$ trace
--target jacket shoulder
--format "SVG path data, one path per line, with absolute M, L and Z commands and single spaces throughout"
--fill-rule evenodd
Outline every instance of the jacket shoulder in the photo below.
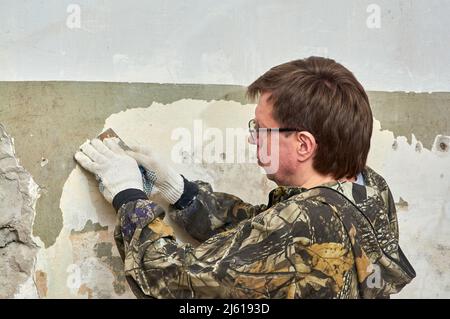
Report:
M 332 242 L 347 243 L 348 239 L 344 228 L 338 217 L 334 213 L 330 206 L 319 199 L 310 197 L 306 194 L 301 193 L 290 198 L 273 206 L 272 209 L 262 213 L 254 218 L 258 219 L 273 220 L 274 215 L 280 219 L 276 222 L 281 222 L 289 231 L 289 235 L 295 238 L 298 237 L 308 238 L 311 243 Z

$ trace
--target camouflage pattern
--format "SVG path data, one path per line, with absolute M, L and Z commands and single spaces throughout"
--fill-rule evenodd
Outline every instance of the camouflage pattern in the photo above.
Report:
M 251 205 L 230 194 L 213 192 L 209 184 L 199 181 L 195 182 L 199 187 L 199 193 L 186 209 L 169 211 L 170 216 L 195 238 L 202 243 L 198 246 L 178 243 L 171 228 L 162 221 L 165 212 L 150 200 L 139 200 L 122 205 L 118 213 L 119 223 L 115 233 L 118 247 L 124 260 L 125 270 L 133 290 L 140 297 L 148 296 L 158 298 L 385 298 L 398 291 L 414 277 L 414 271 L 401 252 L 398 243 L 398 228 L 395 207 L 391 193 L 383 178 L 368 167 L 362 172 L 366 186 L 348 182 L 325 183 L 322 188 L 279 187 L 270 192 L 268 205 Z

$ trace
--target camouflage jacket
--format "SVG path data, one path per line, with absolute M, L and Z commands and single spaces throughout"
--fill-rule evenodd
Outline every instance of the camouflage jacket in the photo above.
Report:
M 230 194 L 214 192 L 209 184 L 200 181 L 192 182 L 185 180 L 185 192 L 169 213 L 171 218 L 201 243 L 198 247 L 177 242 L 172 229 L 162 221 L 164 213 L 161 208 L 140 193 L 128 194 L 114 203 L 118 212 L 119 222 L 115 232 L 116 243 L 124 261 L 125 272 L 136 296 L 148 296 L 158 298 L 385 298 L 397 292 L 415 276 L 414 271 L 400 250 L 398 243 L 399 237 L 395 207 L 391 193 L 383 178 L 368 167 L 362 172 L 365 186 L 349 182 L 324 184 L 324 188 L 279 187 L 270 192 L 268 205 L 251 205 Z

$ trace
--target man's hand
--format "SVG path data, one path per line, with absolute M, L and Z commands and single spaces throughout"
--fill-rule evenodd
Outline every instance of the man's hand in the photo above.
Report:
M 126 154 L 124 150 L 118 145 L 118 139 L 114 138 L 106 138 L 103 142 L 98 139 L 94 139 L 82 145 L 79 150 L 75 155 L 76 161 L 84 168 L 98 177 L 103 185 L 101 189 L 103 195 L 108 202 L 112 203 L 115 196 L 120 192 L 127 189 L 136 189 L 143 190 L 142 176 L 137 164 L 136 160 Z
M 167 165 L 164 161 L 160 159 L 152 152 L 150 148 L 146 147 L 132 146 L 130 151 L 125 152 L 132 157 L 142 166 L 147 170 L 153 172 L 156 176 L 155 186 L 158 188 L 163 199 L 169 204 L 174 204 L 179 200 L 184 190 L 184 182 L 183 177 Z

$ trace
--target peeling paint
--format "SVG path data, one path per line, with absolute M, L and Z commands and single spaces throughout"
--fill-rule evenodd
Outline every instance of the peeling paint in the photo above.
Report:
M 123 263 L 117 251 L 113 237 L 113 231 L 116 224 L 116 215 L 111 205 L 105 201 L 98 190 L 97 180 L 76 166 L 69 176 L 63 188 L 60 204 L 63 215 L 63 228 L 54 245 L 48 248 L 39 255 L 39 269 L 44 269 L 48 277 L 48 297 L 63 296 L 74 298 L 130 298 L 134 297 L 130 290 L 123 271 Z M 174 103 L 165 105 L 156 103 L 150 107 L 131 110 L 113 115 L 104 123 L 105 128 L 111 126 L 118 130 L 119 135 L 124 137 L 126 142 L 136 138 L 143 138 L 161 130 L 171 130 L 163 125 L 168 122 L 163 118 L 177 113 L 177 120 L 170 121 L 173 127 L 191 125 L 195 117 L 206 117 L 209 125 L 223 127 L 236 125 L 236 119 L 220 120 L 210 116 L 231 111 L 242 120 L 242 125 L 246 125 L 246 119 L 253 113 L 254 105 L 243 106 L 236 102 L 192 100 L 181 100 Z M 227 191 L 233 191 L 234 186 L 230 182 L 236 174 L 252 178 L 266 187 L 258 189 L 248 189 L 244 197 L 250 201 L 266 200 L 266 193 L 273 187 L 259 172 L 259 168 L 255 166 L 250 167 L 230 164 L 205 166 L 200 164 L 195 166 L 180 165 L 180 168 L 189 173 L 190 178 L 206 178 L 218 188 Z M 175 141 L 170 141 L 170 133 L 165 138 L 151 139 L 166 157 L 170 156 L 170 147 Z M 181 240 L 189 240 L 188 236 L 179 232 Z M 133 124 L 139 123 L 133 131 Z
M 38 293 L 39 297 L 42 298 L 46 297 L 47 295 L 48 290 L 47 279 L 47 274 L 43 271 L 39 270 L 35 272 L 35 280 Z
M 0 82 L 1 121 L 8 125 L 9 130 L 16 139 L 16 148 L 20 154 L 25 154 L 21 158 L 21 163 L 31 174 L 43 191 L 37 204 L 35 221 L 33 225 L 33 235 L 38 238 L 44 248 L 52 247 L 63 228 L 63 214 L 59 207 L 59 202 L 64 184 L 75 165 L 73 154 L 82 142 L 100 132 L 107 117 L 112 114 L 128 108 L 145 107 L 155 101 L 169 103 L 184 98 L 200 98 L 204 100 L 222 99 L 244 102 L 246 98 L 242 86 L 230 85 L 162 84 L 142 83 L 61 82 L 60 82 Z M 42 157 L 49 159 L 49 164 L 42 168 L 40 164 Z M 59 107 L 54 107 L 56 100 Z M 34 138 L 29 138 L 32 131 Z M 44 157 L 42 150 L 46 151 Z
M 408 202 L 406 201 L 400 196 L 399 199 L 399 201 L 395 203 L 395 205 L 398 211 L 401 210 L 406 210 L 408 207 Z
M 10 84 L 0 83 L 0 102 L 7 107 L 2 110 L 2 117 L 15 129 L 18 149 L 23 164 L 39 181 L 42 197 L 38 202 L 34 241 L 45 249 L 39 249 L 36 265 L 28 274 L 34 274 L 39 296 L 50 298 L 133 298 L 123 275 L 123 266 L 113 241 L 113 231 L 116 221 L 115 212 L 98 191 L 95 179 L 76 167 L 72 159 L 73 153 L 86 138 L 95 136 L 105 128 L 113 127 L 126 142 L 132 144 L 145 144 L 159 150 L 164 159 L 170 160 L 170 150 L 175 142 L 170 139 L 170 131 L 177 126 L 191 128 L 193 119 L 203 119 L 207 126 L 220 128 L 231 127 L 246 127 L 248 119 L 253 116 L 254 105 L 244 105 L 243 87 L 175 85 L 88 83 L 56 83 L 16 84 L 12 90 Z M 449 193 L 449 153 L 442 144 L 448 145 L 448 114 L 443 111 L 450 103 L 450 93 L 420 95 L 401 93 L 369 92 L 375 116 L 380 121 L 375 121 L 369 164 L 385 177 L 391 187 L 398 210 L 401 246 L 418 272 L 418 277 L 396 297 L 450 297 L 450 280 L 448 276 L 450 212 Z M 238 164 L 207 164 L 191 165 L 185 164 L 194 155 L 185 153 L 185 163 L 174 165 L 181 173 L 192 179 L 198 178 L 211 182 L 216 190 L 233 193 L 252 203 L 266 202 L 267 193 L 273 186 L 256 167 Z M 60 127 L 48 126 L 48 118 L 41 116 L 31 117 L 32 111 L 40 109 L 45 114 L 52 111 L 52 120 L 64 124 Z M 27 294 L 30 281 L 26 276 L 21 277 L 27 284 L 17 285 L 18 295 Z M 248 189 L 236 188 L 236 176 L 256 186 Z M 42 149 L 48 150 L 44 157 L 51 159 L 51 165 L 41 167 Z M 55 94 L 59 95 L 61 108 L 51 109 Z M 5 243 L 16 238 L 13 233 L 3 237 Z M 189 237 L 177 230 L 181 241 L 188 241 Z M 22 115 L 19 122 L 16 108 L 20 103 Z M 86 106 L 91 112 L 88 117 L 79 105 Z M 221 98 L 233 99 L 240 102 L 217 100 Z M 40 132 L 39 138 L 29 139 L 30 130 L 36 138 Z M 424 106 L 431 105 L 435 111 L 431 112 Z M 179 99 L 196 96 L 201 99 Z M 413 103 L 415 108 L 407 109 L 409 103 Z M 229 158 L 224 151 L 220 158 Z M 36 95 L 36 89 L 45 93 Z
M 413 133 L 410 138 L 411 144 L 404 136 L 394 137 L 393 133 L 387 130 L 381 130 L 381 125 L 377 120 L 374 124 L 374 131 L 369 159 L 369 164 L 384 177 L 390 186 L 396 203 L 400 204 L 398 212 L 401 247 L 416 270 L 418 276 L 397 295 L 392 298 L 450 298 L 450 277 L 448 263 L 450 255 L 438 249 L 438 245 L 447 246 L 450 241 L 450 199 L 448 195 L 450 191 L 450 180 L 444 177 L 450 170 L 450 161 L 448 157 L 448 153 L 444 154 L 436 149 L 429 150 L 424 148 L 421 152 L 416 152 L 417 141 Z M 394 139 L 397 146 L 395 150 L 386 146 L 392 145 Z
M 369 98 L 374 117 L 382 123 L 382 128 L 393 132 L 395 137 L 403 136 L 407 138 L 408 142 L 412 142 L 412 134 L 426 149 L 431 150 L 437 135 L 450 135 L 450 115 L 449 111 L 450 99 L 450 93 L 446 92 L 424 93 L 390 92 L 368 92 Z
M 400 223 L 400 233 L 401 245 L 418 272 L 418 279 L 396 297 L 438 296 L 450 296 L 447 286 L 450 281 L 441 261 L 442 250 L 437 250 L 431 242 L 437 241 L 442 245 L 450 241 L 449 235 L 443 230 L 439 231 L 440 235 L 436 236 L 436 229 L 450 227 L 445 211 L 449 206 L 446 192 L 449 188 L 448 181 L 442 177 L 444 173 L 450 170 L 449 163 L 437 153 L 424 148 L 417 152 L 417 146 L 422 144 L 412 135 L 410 144 L 405 137 L 395 137 L 391 131 L 381 129 L 380 121 L 375 121 L 369 164 L 386 178 L 396 199 Z M 170 151 L 175 141 L 170 140 L 170 134 L 159 134 L 154 132 L 167 132 L 176 127 L 191 127 L 193 119 L 203 119 L 206 126 L 222 129 L 229 127 L 243 127 L 248 118 L 252 116 L 254 105 L 242 105 L 236 102 L 191 100 L 181 100 L 167 105 L 155 103 L 147 108 L 132 109 L 112 115 L 105 121 L 104 128 L 112 127 L 127 144 L 144 144 L 158 150 L 160 154 L 179 171 L 190 179 L 202 179 L 211 183 L 216 190 L 233 193 L 250 202 L 257 203 L 265 202 L 267 194 L 274 185 L 265 179 L 256 166 L 241 164 L 181 164 L 171 162 Z M 63 198 L 61 207 L 69 207 L 69 203 L 78 203 L 79 207 L 69 214 L 65 208 L 65 220 L 70 220 L 72 214 L 82 221 L 83 215 L 92 223 L 108 224 L 106 216 L 115 214 L 110 207 L 104 203 L 98 191 L 96 181 L 76 167 L 65 187 L 71 196 Z M 119 257 L 113 258 L 111 252 L 115 247 L 112 241 L 97 241 L 93 248 L 94 256 L 107 266 L 114 279 L 111 280 L 114 293 L 120 296 L 124 282 L 121 261 Z M 236 190 L 235 181 L 236 176 L 251 182 L 255 187 Z M 427 277 L 435 277 L 434 285 L 427 284 L 427 289 L 423 288 Z M 74 220 L 68 224 L 81 230 L 84 226 L 78 221 Z M 188 241 L 189 237 L 175 229 L 182 241 Z M 439 191 L 421 187 L 421 186 L 434 184 Z M 426 250 L 427 254 L 417 250 L 419 246 Z M 150 138 L 156 134 L 158 139 Z M 233 113 L 233 117 L 224 116 Z M 88 197 L 95 204 L 89 203 Z M 88 210 L 93 211 L 85 216 Z M 439 219 L 443 223 L 435 223 Z M 418 224 L 425 228 L 417 228 Z M 72 238 L 72 242 L 80 240 Z
M 103 226 L 99 224 L 101 223 L 93 223 L 89 218 L 86 223 L 83 229 L 78 231 L 74 230 L 71 231 L 71 235 L 79 234 L 89 232 L 94 232 L 106 230 L 106 231 L 108 230 L 108 226 Z
M 78 295 L 87 295 L 88 299 L 92 299 L 93 295 L 93 290 L 86 285 L 87 284 L 82 284 L 78 290 Z
M 450 136 L 448 136 L 438 135 L 438 137 L 437 135 L 433 144 L 432 151 L 433 151 L 437 153 L 441 153 L 442 155 L 446 154 L 448 156 L 450 145 Z
M 88 137 L 95 136 L 103 127 L 105 119 L 110 115 L 131 108 L 146 107 L 154 102 L 169 104 L 184 98 L 190 98 L 207 101 L 218 100 L 230 100 L 245 104 L 245 87 L 236 85 L 155 84 L 149 83 L 56 82 L 0 82 L 0 98 L 2 122 L 7 124 L 10 132 L 16 139 L 16 149 L 21 155 L 21 163 L 31 174 L 42 190 L 42 194 L 37 204 L 35 221 L 33 225 L 33 235 L 38 237 L 43 247 L 53 246 L 63 227 L 63 214 L 59 207 L 59 202 L 64 184 L 74 167 L 73 154 L 77 147 Z M 450 132 L 448 106 L 450 102 L 450 93 L 421 94 L 400 92 L 369 92 L 368 93 L 374 115 L 382 124 L 382 128 L 393 132 L 394 137 L 403 136 L 410 140 L 412 132 L 426 149 L 430 150 L 437 135 L 449 136 Z M 40 164 L 42 157 L 49 159 L 49 164 L 42 168 Z M 224 111 L 223 117 L 234 116 Z M 56 100 L 58 107 L 54 107 Z M 29 138 L 32 131 L 33 138 Z
M 125 293 L 128 287 L 128 283 L 127 283 L 123 269 L 124 265 L 122 259 L 118 256 L 113 256 L 113 243 L 109 242 L 100 242 L 102 243 L 97 243 L 94 249 L 97 257 L 109 267 L 113 274 L 115 279 L 113 283 L 114 291 L 116 294 L 121 295 Z

